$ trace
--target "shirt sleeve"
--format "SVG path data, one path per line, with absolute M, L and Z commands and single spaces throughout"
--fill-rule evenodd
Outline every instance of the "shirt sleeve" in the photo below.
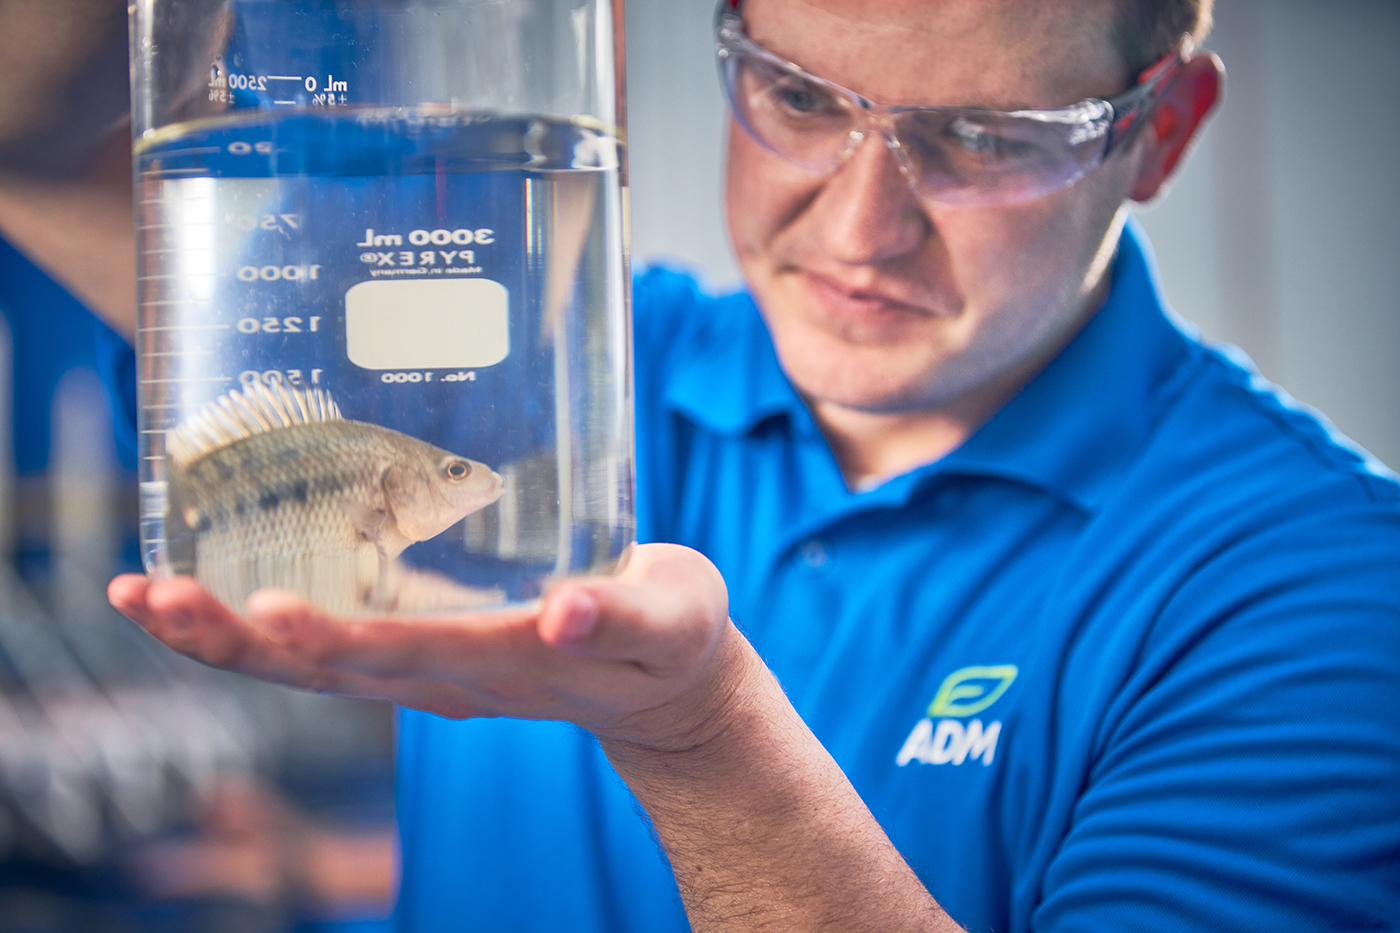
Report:
M 641 542 L 670 541 L 669 530 L 673 525 L 673 512 L 680 493 L 675 485 L 675 456 L 678 426 L 669 415 L 665 402 L 667 375 L 694 340 L 700 294 L 696 281 L 688 275 L 658 266 L 633 276 L 633 333 L 637 540 Z
M 136 360 L 134 350 L 130 344 L 100 319 L 95 319 L 93 324 L 97 367 L 101 378 L 110 413 L 119 455 L 126 466 L 134 468 L 137 462 L 137 425 Z
M 1393 504 L 1294 520 L 1268 533 L 1233 542 L 1183 584 L 1161 612 L 1125 698 L 1104 722 L 1101 743 L 1059 850 L 1048 867 L 1031 925 L 1037 931 L 1082 931 L 1395 929 L 1400 917 L 1400 516 Z

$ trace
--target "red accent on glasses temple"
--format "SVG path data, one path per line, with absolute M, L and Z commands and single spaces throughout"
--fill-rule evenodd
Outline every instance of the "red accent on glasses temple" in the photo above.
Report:
M 1189 53 L 1186 47 L 1190 37 L 1183 37 L 1178 44 L 1159 59 L 1140 73 L 1137 79 L 1137 84 L 1143 84 L 1149 82 L 1171 68 L 1177 59 L 1183 56 L 1183 52 Z

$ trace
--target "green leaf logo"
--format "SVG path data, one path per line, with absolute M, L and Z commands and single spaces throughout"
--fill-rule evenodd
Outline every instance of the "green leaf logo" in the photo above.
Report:
M 930 718 L 960 718 L 973 715 L 989 707 L 1005 693 L 1018 674 L 1018 668 L 1012 665 L 966 667 L 955 672 L 945 679 L 927 711 Z

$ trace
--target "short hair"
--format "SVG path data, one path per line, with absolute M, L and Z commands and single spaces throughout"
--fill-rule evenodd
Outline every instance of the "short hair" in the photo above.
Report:
M 1197 48 L 1203 43 L 1212 26 L 1213 0 L 1118 0 L 1118 9 L 1112 37 L 1124 59 L 1130 79 L 1135 79 L 1146 69 L 1170 52 L 1185 35 L 1189 35 Z

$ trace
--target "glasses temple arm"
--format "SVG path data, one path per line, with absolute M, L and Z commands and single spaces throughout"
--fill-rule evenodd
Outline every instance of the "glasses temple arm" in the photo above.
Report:
M 1162 93 L 1172 82 L 1195 48 L 1190 35 L 1184 35 L 1176 47 L 1161 59 L 1142 72 L 1138 84 L 1124 93 L 1105 101 L 1112 107 L 1113 115 L 1104 151 L 1104 156 L 1130 138 L 1144 122 L 1144 117 L 1153 107 Z

